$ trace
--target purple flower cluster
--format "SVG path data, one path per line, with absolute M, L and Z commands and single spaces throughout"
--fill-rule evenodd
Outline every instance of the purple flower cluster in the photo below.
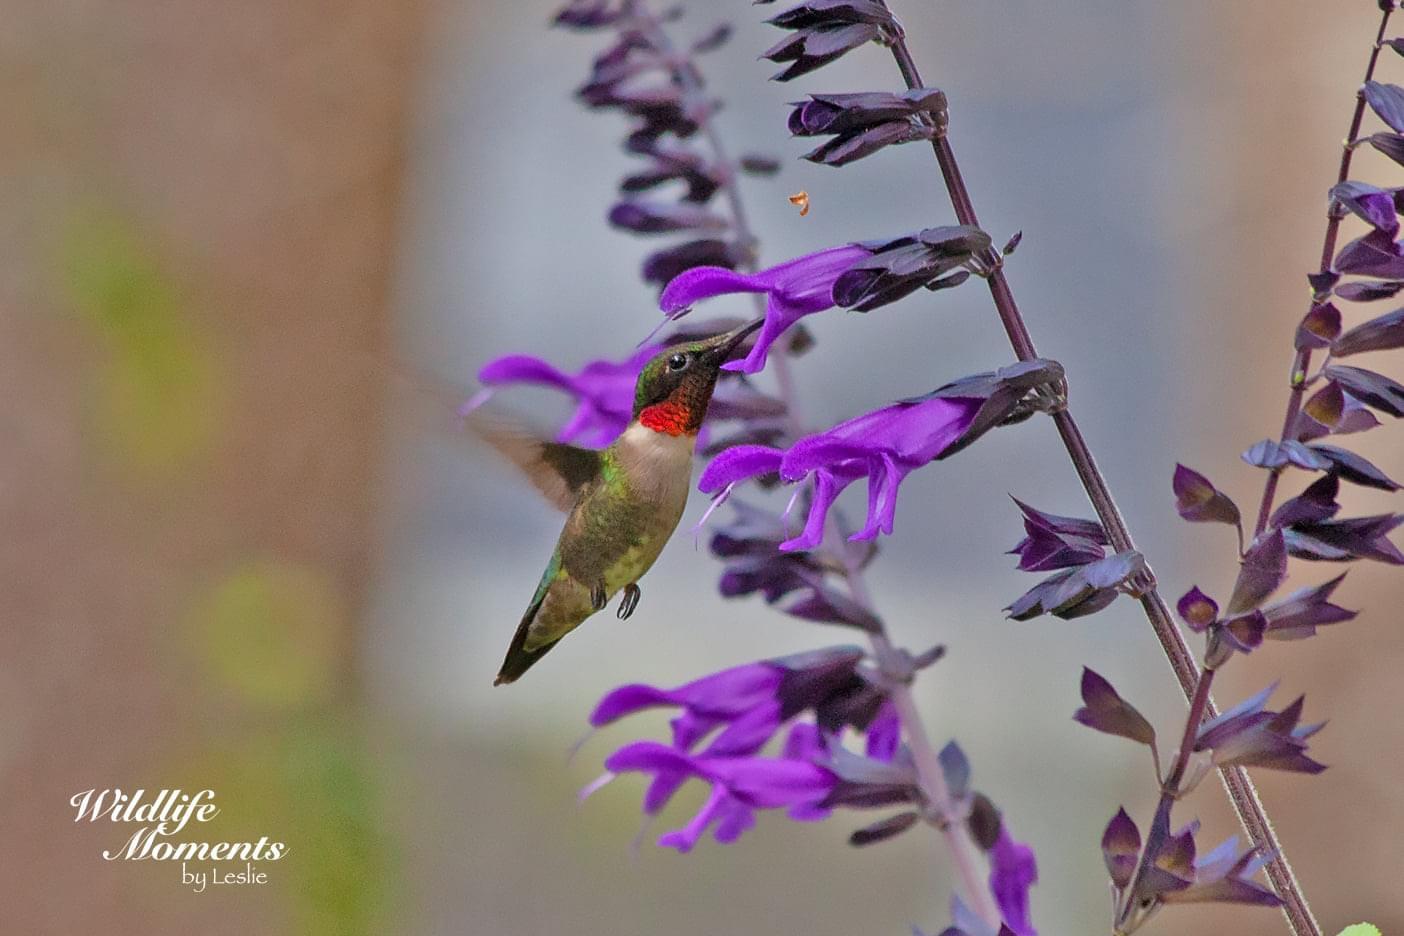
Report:
M 823 820 L 840 808 L 868 809 L 903 805 L 907 809 L 852 833 L 855 846 L 888 839 L 915 825 L 929 808 L 880 671 L 858 647 L 837 646 L 786 657 L 736 666 L 671 689 L 633 683 L 610 692 L 597 705 L 589 720 L 597 729 L 644 710 L 662 707 L 679 710 L 671 722 L 671 742 L 635 741 L 620 748 L 604 760 L 608 773 L 585 789 L 591 794 L 620 773 L 639 772 L 651 778 L 642 802 L 645 816 L 657 816 L 688 781 L 697 780 L 710 787 L 704 805 L 683 827 L 663 834 L 657 844 L 687 853 L 710 831 L 717 842 L 730 843 L 754 825 L 757 810 L 783 810 L 795 821 Z M 1037 880 L 1037 864 L 1031 848 L 1013 838 L 989 800 L 967 788 L 970 771 L 962 751 L 952 742 L 940 756 L 950 789 L 969 808 L 972 831 L 985 849 L 989 864 L 989 885 L 1006 927 L 1017 936 L 1034 936 L 1029 917 L 1029 889 Z M 843 744 L 846 730 L 862 738 L 863 754 L 850 750 Z M 765 748 L 783 737 L 778 756 L 766 755 Z
M 767 157 L 747 155 L 732 163 L 718 152 L 707 154 L 691 144 L 720 105 L 708 97 L 694 57 L 720 48 L 731 34 L 725 25 L 697 38 L 684 52 L 673 45 L 660 20 L 640 3 L 578 0 L 556 14 L 556 24 L 582 30 L 612 31 L 612 43 L 594 59 L 588 80 L 577 90 L 577 98 L 589 108 L 621 112 L 632 122 L 624 147 L 646 163 L 620 181 L 621 199 L 607 213 L 610 225 L 642 235 L 682 233 L 691 238 L 651 253 L 642 264 L 643 279 L 661 287 L 683 271 L 702 265 L 731 269 L 752 263 L 755 248 L 743 226 L 711 208 L 709 203 L 741 173 L 771 175 L 779 165 Z M 671 187 L 677 197 L 665 196 Z

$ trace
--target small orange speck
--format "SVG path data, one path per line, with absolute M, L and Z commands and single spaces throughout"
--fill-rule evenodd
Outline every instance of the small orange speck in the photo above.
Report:
M 805 216 L 809 213 L 810 207 L 810 201 L 807 191 L 803 190 L 788 197 L 790 203 L 799 207 L 800 209 L 799 213 L 801 217 Z

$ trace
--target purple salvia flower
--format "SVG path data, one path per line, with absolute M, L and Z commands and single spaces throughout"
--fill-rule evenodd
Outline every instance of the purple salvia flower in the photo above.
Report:
M 557 441 L 602 447 L 612 442 L 628 425 L 632 412 L 636 379 L 641 369 L 663 346 L 651 344 L 641 348 L 627 359 L 621 362 L 594 360 L 574 374 L 568 374 L 539 358 L 527 355 L 507 355 L 488 363 L 479 372 L 479 380 L 489 388 L 469 401 L 460 412 L 465 413 L 484 402 L 499 387 L 514 384 L 527 384 L 555 388 L 574 398 L 576 407 L 571 417 L 556 435 Z
M 606 760 L 605 767 L 613 773 L 635 771 L 654 774 L 656 779 L 677 776 L 700 779 L 712 785 L 712 792 L 703 808 L 685 828 L 666 834 L 659 839 L 659 844 L 686 852 L 691 849 L 712 824 L 718 825 L 714 835 L 718 841 L 731 842 L 754 823 L 750 812 L 756 809 L 787 808 L 817 804 L 827 797 L 838 781 L 832 772 L 811 762 L 781 758 L 691 756 L 672 747 L 655 742 L 641 741 L 623 747 Z
M 832 292 L 835 280 L 855 263 L 868 257 L 870 252 L 857 245 L 844 245 L 812 253 L 752 274 L 711 266 L 692 268 L 673 279 L 660 295 L 660 309 L 672 316 L 701 300 L 732 293 L 764 293 L 767 297 L 766 320 L 745 360 L 725 365 L 726 369 L 755 373 L 764 367 L 769 349 L 799 318 L 834 307 Z
M 862 541 L 893 530 L 897 491 L 904 476 L 938 457 L 966 434 L 985 401 L 978 399 L 935 397 L 917 402 L 899 402 L 839 424 L 826 431 L 802 438 L 787 450 L 758 446 L 740 446 L 724 451 L 713 460 L 699 479 L 699 490 L 717 492 L 743 480 L 774 472 L 789 483 L 814 475 L 815 483 L 808 519 L 801 534 L 779 545 L 782 550 L 812 550 L 821 545 L 826 514 L 841 491 L 859 478 L 868 478 L 869 506 L 866 525 L 849 539 Z
M 1029 906 L 1029 890 L 1038 878 L 1036 859 L 1032 848 L 1013 839 L 1002 824 L 999 837 L 988 852 L 990 867 L 989 885 L 1004 922 L 1018 936 L 1037 936 L 1030 919 Z

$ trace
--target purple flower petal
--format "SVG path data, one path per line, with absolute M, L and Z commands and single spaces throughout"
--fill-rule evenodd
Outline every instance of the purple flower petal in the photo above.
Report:
M 752 373 L 763 369 L 770 348 L 790 326 L 803 317 L 833 307 L 832 288 L 839 275 L 870 253 L 863 248 L 853 245 L 842 245 L 803 256 L 753 274 L 746 274 L 718 267 L 694 267 L 677 276 L 664 290 L 658 302 L 666 314 L 673 314 L 704 299 L 735 293 L 766 293 L 768 298 L 765 321 L 750 352 L 744 360 L 726 365 L 726 369 Z

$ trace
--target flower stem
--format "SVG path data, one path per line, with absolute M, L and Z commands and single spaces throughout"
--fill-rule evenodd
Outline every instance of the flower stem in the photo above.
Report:
M 980 869 L 979 850 L 962 815 L 953 800 L 937 755 L 908 685 L 899 682 L 889 690 L 889 697 L 902 723 L 922 793 L 938 819 L 937 823 L 967 895 L 970 909 L 993 928 L 998 928 L 1002 922 L 1001 915 Z M 851 597 L 864 607 L 873 610 L 873 603 L 859 564 L 840 542 L 838 547 Z M 869 635 L 875 656 L 880 663 L 896 652 L 884 629 Z M 827 532 L 837 540 L 837 524 L 830 524 Z
M 1162 779 L 1161 790 L 1156 812 L 1157 818 L 1163 813 L 1167 820 L 1192 756 L 1198 728 L 1204 719 L 1207 708 L 1211 705 L 1210 691 L 1216 670 L 1207 668 L 1202 672 L 1190 703 L 1184 735 L 1169 774 Z M 1147 872 L 1155 856 L 1150 851 L 1151 841 L 1148 837 L 1139 859 L 1135 873 L 1125 890 L 1126 902 L 1117 911 L 1114 932 L 1120 936 L 1131 933 L 1148 918 L 1134 902 L 1138 882 Z
M 940 764 L 908 686 L 899 683 L 889 694 L 901 721 L 923 795 L 940 820 L 942 834 L 973 911 L 993 928 L 998 928 L 1002 919 L 980 869 L 980 853 L 962 816 L 958 815 Z M 730 161 L 723 141 L 705 105 L 703 78 L 691 61 L 680 57 L 658 19 L 645 10 L 642 2 L 634 2 L 630 12 L 648 34 L 648 41 L 659 51 L 677 62 L 672 71 L 691 112 L 701 114 L 700 128 L 721 174 L 721 189 L 726 198 L 731 217 L 732 229 L 745 254 L 737 266 L 752 272 L 758 265 L 758 241 L 751 229 L 737 182 L 735 166 Z M 804 433 L 788 350 L 779 350 L 770 357 L 776 376 L 779 397 L 784 403 L 789 434 L 796 439 Z M 852 599 L 870 610 L 875 610 L 859 563 L 839 544 L 837 552 Z M 884 630 L 870 635 L 875 657 L 880 661 L 896 652 Z M 759 314 L 765 314 L 765 297 L 755 296 Z M 831 537 L 840 543 L 836 522 L 827 529 Z
M 1355 107 L 1343 150 L 1337 180 L 1338 184 L 1347 181 L 1354 150 L 1354 143 L 1361 125 L 1366 103 L 1363 84 L 1372 80 L 1393 6 L 1392 2 L 1384 8 L 1374 45 L 1371 51 L 1361 88 L 1357 91 Z M 1313 352 L 1311 348 L 1303 348 L 1297 352 L 1289 378 L 1290 390 L 1280 439 L 1286 441 L 1291 437 L 1302 403 Z M 1346 212 L 1332 203 L 1327 210 L 1327 221 L 1319 270 L 1322 274 L 1330 271 L 1335 252 L 1340 223 Z M 1283 467 L 1271 470 L 1265 483 L 1255 527 L 1255 536 L 1266 530 Z
M 1222 768 L 1221 775 L 1241 824 L 1255 845 L 1271 857 L 1266 873 L 1284 904 L 1284 910 L 1294 936 L 1319 936 L 1321 931 L 1283 853 L 1265 809 L 1246 771 L 1238 767 Z M 1082 484 L 1114 548 L 1120 552 L 1137 548 L 1072 414 L 1066 409 L 1053 414 L 1054 423 Z M 1201 682 L 1199 669 L 1184 638 L 1154 584 L 1153 572 L 1139 600 L 1188 702 L 1193 700 L 1202 684 L 1205 689 L 1200 718 L 1217 716 L 1217 709 L 1208 693 L 1209 681 Z M 1021 361 L 1035 358 L 1038 354 L 998 261 L 986 279 L 998 314 L 1014 351 Z M 978 227 L 977 216 L 947 136 L 943 132 L 931 142 L 959 223 Z M 890 47 L 903 78 L 910 90 L 924 86 L 904 38 L 896 37 Z

